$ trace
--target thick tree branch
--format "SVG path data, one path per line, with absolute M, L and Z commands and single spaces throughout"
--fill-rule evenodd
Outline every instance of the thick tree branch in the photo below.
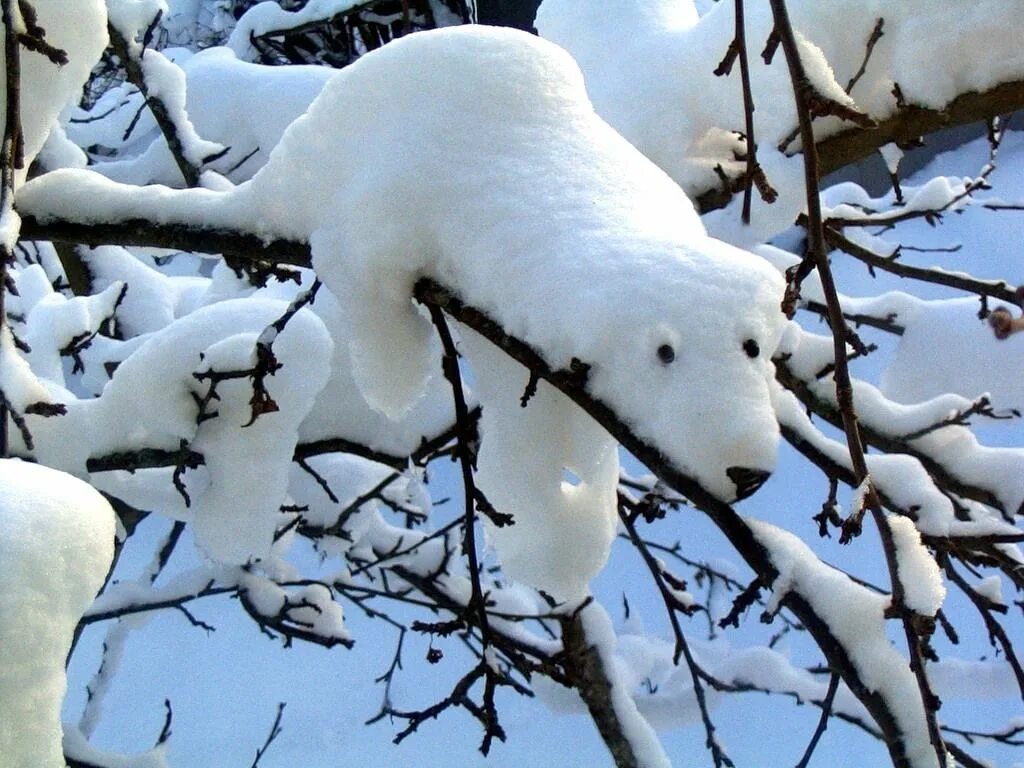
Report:
M 984 92 L 970 92 L 962 94 L 951 101 L 943 109 L 933 109 L 909 104 L 890 117 L 880 121 L 872 129 L 852 128 L 817 142 L 820 170 L 825 175 L 863 159 L 888 143 L 902 144 L 942 129 L 985 120 L 995 115 L 1007 114 L 1024 108 L 1024 81 L 1017 80 L 1000 84 Z
M 586 705 L 596 725 L 618 768 L 637 768 L 641 765 L 627 736 L 613 704 L 609 677 L 598 650 L 588 642 L 581 617 L 582 611 L 577 611 L 571 615 L 560 619 L 564 651 L 563 662 L 570 679 Z
M 44 225 L 30 214 L 22 218 L 22 238 L 28 240 L 46 240 L 95 246 L 111 245 L 155 247 L 175 250 L 234 256 L 250 262 L 257 267 L 263 262 L 284 265 L 307 267 L 311 265 L 310 249 L 307 243 L 281 239 L 268 240 L 248 232 L 224 228 L 213 228 L 182 222 L 161 223 L 142 219 L 128 219 L 116 222 L 98 223 L 68 219 L 47 221 Z
M 489 340 L 537 376 L 549 382 L 582 408 L 629 451 L 670 486 L 684 495 L 711 519 L 755 572 L 765 586 L 771 585 L 778 574 L 768 555 L 747 524 L 730 506 L 710 493 L 695 480 L 676 468 L 657 448 L 636 436 L 628 425 L 621 421 L 611 407 L 589 394 L 576 372 L 553 370 L 535 349 L 504 331 L 501 326 L 482 312 L 465 304 L 448 290 L 432 281 L 424 279 L 418 282 L 413 292 L 421 302 L 440 306 L 450 315 Z M 894 763 L 898 767 L 907 765 L 902 732 L 889 705 L 876 691 L 869 689 L 861 679 L 846 650 L 803 596 L 790 590 L 781 603 L 792 612 L 809 631 L 828 660 L 831 667 L 840 673 L 847 685 L 866 707 L 882 731 Z
M 875 126 L 868 128 L 852 126 L 838 133 L 815 142 L 819 160 L 819 173 L 824 176 L 865 159 L 887 144 L 905 144 L 937 131 L 962 125 L 983 121 L 995 115 L 1006 114 L 1024 109 L 1024 81 L 1017 80 L 1000 84 L 984 92 L 968 92 L 958 96 L 941 109 L 912 105 L 905 106 L 892 115 L 878 120 Z M 697 203 L 701 214 L 723 207 L 743 188 L 742 178 L 737 180 L 732 189 L 724 190 L 720 186 L 698 195 Z

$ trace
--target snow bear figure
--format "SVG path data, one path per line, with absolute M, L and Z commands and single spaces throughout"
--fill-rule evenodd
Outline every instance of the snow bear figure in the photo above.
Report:
M 315 269 L 348 312 L 354 377 L 366 400 L 377 409 L 396 418 L 407 411 L 439 368 L 433 328 L 411 299 L 414 283 L 425 275 L 437 280 L 541 353 L 553 369 L 569 368 L 574 358 L 589 364 L 588 391 L 605 402 L 642 437 L 718 497 L 729 501 L 755 491 L 774 467 L 778 430 L 769 400 L 770 358 L 782 329 L 780 275 L 758 258 L 708 237 L 692 205 L 681 189 L 595 114 L 576 63 L 558 46 L 514 30 L 473 26 L 420 33 L 389 44 L 334 76 L 307 114 L 291 126 L 264 169 L 238 191 L 237 203 L 273 224 L 274 232 L 311 239 Z M 600 438 L 576 464 L 587 468 L 575 487 L 600 486 L 602 539 L 614 537 L 616 460 L 596 460 L 609 452 Z M 527 443 L 540 452 L 558 438 L 541 429 Z

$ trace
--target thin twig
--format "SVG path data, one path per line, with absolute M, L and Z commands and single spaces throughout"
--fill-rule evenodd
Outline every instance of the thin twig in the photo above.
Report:
M 286 702 L 278 702 L 276 715 L 266 739 L 262 747 L 257 749 L 254 760 L 249 768 L 257 768 L 260 760 L 267 751 L 276 738 L 279 736 L 282 731 L 281 723 L 284 710 L 286 706 Z
M 838 689 L 840 678 L 839 674 L 833 673 L 830 678 L 829 686 L 821 707 L 821 715 L 819 722 L 802 758 L 795 768 L 807 768 L 819 741 L 827 728 L 832 711 L 832 707 Z
M 4 134 L 0 148 L 0 220 L 7 222 L 15 221 L 12 215 L 16 168 L 20 167 L 22 139 L 20 119 L 20 48 L 15 30 L 15 0 L 2 0 L 2 18 L 4 33 L 4 48 L 6 60 L 6 94 Z M 5 299 L 9 265 L 13 263 L 14 255 L 10 248 L 14 239 L 13 234 L 0 242 L 0 339 L 5 333 L 7 326 Z M 7 457 L 9 448 L 8 419 L 9 406 L 5 396 L 0 401 L 0 457 Z
M 923 640 L 904 601 L 903 586 L 899 576 L 893 535 L 870 478 L 854 405 L 852 384 L 847 361 L 846 344 L 848 336 L 839 298 L 826 253 L 820 201 L 817 151 L 814 141 L 811 112 L 807 97 L 811 90 L 784 0 L 770 0 L 775 26 L 775 33 L 779 35 L 790 73 L 802 139 L 808 208 L 808 250 L 816 265 L 828 309 L 833 338 L 836 400 L 841 413 L 852 465 L 858 485 L 866 484 L 865 501 L 876 523 L 892 585 L 892 606 L 897 612 L 903 627 L 910 656 L 910 666 L 916 678 L 924 710 L 925 725 L 939 765 L 946 764 L 946 751 L 935 714 L 940 704 L 927 678 L 924 665 Z M 844 525 L 842 540 L 849 540 L 860 528 L 859 517 L 852 515 Z

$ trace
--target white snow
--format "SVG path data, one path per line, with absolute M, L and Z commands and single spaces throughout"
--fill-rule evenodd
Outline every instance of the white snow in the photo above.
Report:
M 0 616 L 6 617 L 0 624 L 0 754 L 9 768 L 62 768 L 65 764 L 61 747 L 60 709 L 66 686 L 64 667 L 77 623 L 106 578 L 114 552 L 114 514 L 108 502 L 87 484 L 62 472 L 13 459 L 0 459 Z
M 1006 601 L 1003 595 L 1002 586 L 1002 579 L 997 573 L 980 580 L 973 588 L 980 595 L 995 605 L 1006 605 Z
M 198 410 L 195 396 L 202 397 L 208 389 L 192 375 L 211 370 L 225 371 L 250 369 L 255 364 L 255 341 L 260 332 L 288 308 L 282 301 L 225 301 L 185 316 L 153 336 L 121 365 L 98 398 L 80 399 L 63 390 L 61 400 L 68 405 L 68 414 L 58 418 L 27 417 L 36 445 L 34 456 L 46 464 L 83 474 L 88 457 L 149 445 L 176 451 L 183 440 L 206 458 L 200 481 L 187 476 L 193 503 L 187 510 L 169 491 L 163 511 L 192 522 L 199 542 L 213 558 L 238 564 L 267 554 L 287 489 L 288 465 L 298 438 L 298 428 L 327 379 L 332 343 L 321 322 L 307 310 L 294 316 L 272 346 L 281 369 L 265 379 L 266 388 L 280 410 L 264 414 L 250 424 L 253 384 L 249 377 L 219 382 L 217 389 L 220 398 L 210 405 L 217 416 L 197 423 Z M 63 436 L 68 428 L 83 436 L 80 441 L 67 441 Z M 119 478 L 98 477 L 96 481 L 103 487 Z
M 292 125 L 266 167 L 235 198 L 258 212 L 251 221 L 297 237 L 311 234 L 316 271 L 342 303 L 353 331 L 351 350 L 355 380 L 371 405 L 394 417 L 413 406 L 436 366 L 430 326 L 409 301 L 413 282 L 424 273 L 453 286 L 464 299 L 492 315 L 505 329 L 537 347 L 553 368 L 568 368 L 573 356 L 593 364 L 589 387 L 683 467 L 725 498 L 736 492 L 724 469 L 734 466 L 771 470 L 776 432 L 767 402 L 768 357 L 781 330 L 778 276 L 753 257 L 706 237 L 683 193 L 593 115 L 575 67 L 561 50 L 508 29 L 462 28 L 420 34 L 402 40 L 340 72 L 305 116 Z M 409 135 L 446 137 L 431 153 L 373 153 L 373 147 L 401 146 Z M 648 278 L 627 294 L 616 289 L 622 278 L 640 268 Z M 384 80 L 397 82 L 383 103 L 371 84 Z M 660 362 L 656 351 L 665 344 L 678 356 L 672 365 Z M 471 131 L 451 125 L 452 116 L 473 114 Z M 299 212 L 280 203 L 300 194 L 308 201 Z M 755 360 L 742 350 L 749 338 L 764 352 Z M 674 425 L 702 421 L 701 435 Z M 421 212 L 414 224 L 401 214 L 412 207 Z M 544 208 L 544 218 L 521 214 Z
M 106 0 L 109 23 L 126 39 L 136 52 L 141 52 L 141 43 L 135 38 L 146 30 L 159 15 L 168 13 L 168 6 L 166 0 Z
M 418 35 L 369 55 L 346 71 L 251 65 L 227 49 L 151 55 L 153 88 L 189 117 L 202 139 L 231 148 L 203 174 L 202 190 L 182 192 L 132 183 L 181 183 L 165 143 L 145 111 L 130 137 L 122 134 L 141 103 L 124 86 L 106 97 L 67 131 L 79 146 L 98 145 L 91 171 L 59 129 L 51 132 L 44 165 L 76 167 L 28 183 L 17 201 L 21 212 L 96 221 L 127 217 L 232 228 L 311 242 L 324 289 L 278 336 L 273 349 L 284 367 L 265 382 L 279 409 L 248 426 L 253 381 L 247 377 L 221 383 L 216 418 L 197 423 L 198 372 L 251 367 L 255 342 L 314 275 L 256 288 L 229 268 L 184 255 L 110 247 L 81 252 L 94 277 L 92 297 L 70 298 L 50 285 L 61 273 L 53 248 L 29 246 L 39 265 L 18 264 L 11 273 L 21 295 L 7 297 L 12 329 L 33 351 L 17 353 L 7 330 L 0 337 L 0 386 L 17 410 L 39 400 L 68 403 L 66 417 L 28 418 L 37 446 L 31 455 L 12 429 L 13 450 L 84 476 L 88 458 L 141 447 L 199 451 L 205 464 L 180 476 L 191 506 L 173 486 L 173 468 L 93 474 L 90 482 L 135 506 L 187 522 L 209 562 L 160 588 L 128 580 L 109 587 L 90 614 L 151 600 L 193 596 L 207 584 L 242 584 L 257 614 L 300 622 L 322 638 L 350 639 L 334 590 L 376 579 L 378 557 L 411 575 L 408 584 L 391 571 L 390 590 L 430 577 L 450 605 L 465 606 L 471 592 L 455 531 L 429 538 L 451 511 L 432 502 L 418 465 L 398 470 L 337 452 L 308 459 L 335 498 L 293 460 L 297 445 L 340 438 L 401 458 L 453 425 L 450 387 L 440 374 L 434 331 L 409 296 L 416 279 L 429 276 L 487 313 L 557 368 L 588 362 L 587 387 L 642 437 L 725 501 L 737 495 L 728 468 L 774 469 L 778 420 L 842 467 L 850 466 L 844 440 L 773 383 L 773 352 L 825 403 L 835 400 L 832 378 L 815 374 L 832 361 L 832 340 L 784 322 L 778 312 L 782 270 L 800 259 L 763 242 L 787 227 L 804 206 L 801 160 L 775 148 L 794 124 L 782 53 L 768 69 L 756 57 L 767 28 L 767 5 L 748 4 L 760 162 L 782 198 L 772 206 L 756 203 L 750 227 L 739 220 L 739 200 L 699 222 L 682 191 L 602 122 L 589 101 L 691 192 L 717 185 L 713 164 L 741 170 L 739 83 L 709 74 L 732 35 L 731 2 L 648 2 L 611 5 L 546 0 L 541 17 L 569 37 L 589 79 L 556 47 L 515 32 L 477 29 Z M 906 517 L 890 517 L 908 608 L 933 616 L 946 592 L 921 535 L 1017 535 L 1008 519 L 1024 504 L 1024 448 L 983 446 L 972 429 L 1019 447 L 1019 425 L 947 426 L 911 440 L 908 436 L 955 416 L 987 392 L 998 411 L 1021 407 L 1019 334 L 998 342 L 977 315 L 978 300 L 933 301 L 943 287 L 884 293 L 882 274 L 867 297 L 842 296 L 844 310 L 893 319 L 904 331 L 877 356 L 855 361 L 854 402 L 864 427 L 907 445 L 907 454 L 868 454 L 871 481 Z M 514 526 L 485 529 L 503 573 L 482 577 L 495 610 L 521 616 L 549 610 L 531 587 L 572 605 L 594 589 L 620 589 L 619 571 L 599 579 L 617 530 L 618 447 L 581 410 L 543 382 L 523 408 L 528 375 L 487 342 L 464 330 L 461 342 L 472 405 L 482 405 L 478 485 Z M 806 65 L 820 90 L 882 118 L 892 112 L 894 79 L 911 102 L 938 105 L 962 89 L 1019 78 L 1024 66 L 1008 31 L 1012 12 L 987 1 L 961 14 L 933 4 L 837 1 L 833 4 L 791 2 Z M 885 601 L 812 558 L 809 548 L 777 529 L 751 522 L 781 572 L 768 608 L 797 589 L 829 623 L 869 685 L 889 701 L 910 740 L 913 765 L 934 765 L 907 662 L 886 638 Z M 688 670 L 671 666 L 671 642 L 615 636 L 604 613 L 588 612 L 588 626 L 611 673 L 616 707 L 648 764 L 665 760 L 648 727 L 695 723 L 699 717 Z M 806 642 L 787 637 L 774 649 L 691 642 L 701 664 L 719 678 L 821 700 L 827 676 L 806 673 Z M 954 167 L 907 181 L 902 209 L 849 183 L 824 194 L 827 214 L 861 219 L 879 209 L 903 214 L 946 205 L 965 190 L 970 169 Z M 1007 218 L 974 228 L 976 254 L 900 258 L 1014 280 L 1020 218 Z M 941 694 L 1015 696 L 1012 670 L 999 662 L 970 665 L 939 644 L 944 661 L 928 667 Z M 131 758 L 96 752 L 85 741 L 102 714 L 102 695 L 78 729 L 65 729 L 67 754 L 103 765 L 164 766 L 163 748 Z M 849 238 L 886 256 L 898 241 L 932 247 L 961 238 L 921 221 L 897 232 L 848 229 Z M 206 36 L 212 6 L 172 0 L 168 30 L 191 42 Z M 262 29 L 346 5 L 330 0 L 289 15 L 274 3 L 255 8 L 239 28 Z M 316 554 L 288 552 L 301 533 L 272 537 L 286 523 L 333 527 L 345 509 L 345 526 L 316 543 Z M 114 313 L 119 338 L 95 337 L 78 373 L 61 348 Z M 841 88 L 858 65 L 877 12 L 887 29 L 850 101 Z M 138 31 L 158 2 L 111 2 L 119 26 Z M 492 625 L 525 645 L 556 653 L 557 644 L 509 618 Z M 993 497 L 994 506 L 947 495 L 931 466 Z M 862 270 L 837 252 L 832 260 L 844 290 L 868 284 Z M 320 562 L 331 577 L 314 584 L 286 554 Z M 983 570 L 975 589 L 1002 604 L 1000 577 Z M 867 716 L 848 689 L 841 686 L 835 711 Z M 712 615 L 728 611 L 728 591 L 707 589 Z M 784 526 L 813 507 L 802 499 L 772 522 Z M 956 203 L 958 224 L 978 214 L 977 197 Z M 412 527 L 385 500 L 426 516 Z M 809 277 L 803 298 L 822 301 L 816 276 Z M 13 238 L 18 217 L 5 214 L 0 229 Z M 907 56 L 942 49 L 910 70 Z M 816 123 L 822 136 L 843 126 L 829 118 Z M 704 551 L 705 541 L 682 537 L 682 549 Z M 1013 544 L 998 547 L 1011 563 L 1022 558 Z M 720 238 L 756 250 L 756 258 L 707 236 Z M 1024 196 L 1012 184 L 999 188 L 1008 201 Z M 69 101 L 48 86 L 33 93 Z M 774 242 L 798 248 L 791 232 Z M 234 23 L 220 5 L 217 25 Z
M 906 518 L 891 514 L 887 519 L 895 547 L 897 560 L 897 575 L 904 592 L 904 602 L 907 607 L 916 613 L 927 616 L 934 616 L 941 607 L 946 593 L 939 568 L 933 556 L 922 543 L 920 534 L 912 521 Z
M 883 146 L 878 150 L 883 159 L 890 174 L 894 175 L 898 173 L 900 163 L 905 153 L 895 144 L 890 143 Z
M 106 9 L 103 0 L 76 0 L 74 14 L 67 13 L 65 0 L 36 0 L 32 4 L 36 11 L 39 25 L 45 29 L 47 42 L 65 51 L 68 56 L 68 64 L 59 67 L 41 54 L 22 48 L 20 55 L 21 124 L 24 142 L 25 163 L 23 169 L 15 169 L 16 187 L 25 181 L 32 159 L 40 152 L 53 125 L 66 105 L 77 100 L 93 66 L 107 46 Z M 0 83 L 0 99 L 6 104 L 6 83 Z M 0 114 L 0 132 L 6 127 L 6 116 Z M 0 51 L 0 60 L 6 69 L 4 54 Z
M 964 298 L 921 303 L 914 312 L 901 318 L 905 329 L 892 362 L 882 375 L 881 390 L 891 399 L 904 403 L 921 402 L 945 393 L 955 393 L 971 399 L 987 392 L 995 410 L 1013 409 L 1024 410 L 1024 381 L 1017 373 L 1024 364 L 1024 334 L 1015 334 L 1004 340 L 997 340 L 987 323 L 977 317 L 979 304 L 976 299 Z M 957 349 L 958 355 L 936 354 L 937 350 Z M 1007 306 L 1000 302 L 992 302 L 991 307 Z
M 851 661 L 865 685 L 884 699 L 902 731 L 909 765 L 914 768 L 935 767 L 937 759 L 929 741 L 923 706 L 917 684 L 908 662 L 892 645 L 886 634 L 884 613 L 888 605 L 888 597 L 874 593 L 853 581 L 844 573 L 822 563 L 810 548 L 794 535 L 767 523 L 747 518 L 746 522 L 766 550 L 779 574 L 773 586 L 776 599 L 790 590 L 800 595 L 824 621 Z
M 225 155 L 208 165 L 236 182 L 250 178 L 265 162 L 287 126 L 305 111 L 334 71 L 326 67 L 306 66 L 273 67 L 241 61 L 228 48 L 214 47 L 193 55 L 175 51 L 164 51 L 168 59 L 174 59 L 184 74 L 184 109 L 196 134 L 210 143 L 192 153 L 194 161 L 201 160 L 223 145 L 230 149 Z M 127 87 L 109 90 L 89 113 L 80 113 L 79 118 L 87 119 L 110 113 L 105 119 L 71 124 L 69 133 L 81 145 L 99 144 L 128 149 L 128 159 L 108 160 L 101 158 L 94 169 L 114 180 L 126 183 L 180 185 L 180 174 L 163 137 L 156 132 L 155 123 L 148 111 L 144 112 L 131 138 L 125 142 L 123 135 L 127 122 L 137 108 Z
M 272 0 L 268 0 L 252 7 L 241 17 L 231 33 L 227 45 L 241 60 L 251 60 L 259 57 L 259 53 L 253 46 L 250 40 L 272 31 L 291 29 L 317 20 L 326 20 L 346 11 L 359 4 L 359 0 L 310 0 L 299 11 L 288 11 Z
M 487 524 L 488 540 L 494 544 L 505 573 L 513 579 L 541 589 L 561 601 L 574 602 L 588 595 L 588 582 L 604 567 L 618 526 L 617 495 L 619 468 L 617 445 L 593 420 L 562 394 L 543 381 L 524 409 L 520 404 L 530 373 L 488 342 L 467 330 L 463 334 L 463 346 L 474 365 L 476 391 L 484 405 L 480 424 L 481 438 L 477 477 L 478 486 L 498 512 L 513 515 L 514 524 L 502 528 Z M 562 479 L 568 470 L 575 482 Z
M 734 2 L 719 2 L 698 17 L 692 0 L 629 0 L 596 8 L 585 0 L 543 0 L 535 21 L 541 35 L 565 47 L 577 59 L 585 74 L 588 91 L 600 115 L 693 195 L 717 188 L 716 164 L 736 178 L 745 166 L 725 143 L 708 140 L 725 132 L 744 131 L 743 99 L 737 63 L 728 79 L 712 74 L 734 35 Z M 788 2 L 806 72 L 818 91 L 843 104 L 855 106 L 879 121 L 893 115 L 898 107 L 892 89 L 897 82 L 907 103 L 939 108 L 966 91 L 981 91 L 1019 77 L 1024 64 L 1013 24 L 1005 21 L 1006 5 L 998 0 L 984 0 L 963 8 L 956 4 L 937 4 L 917 0 L 895 4 L 879 0 L 836 0 L 827 3 Z M 746 34 L 754 99 L 756 136 L 760 147 L 775 146 L 796 127 L 792 91 L 782 50 L 767 67 L 759 55 L 774 24 L 768 3 L 745 3 Z M 864 61 L 867 42 L 878 19 L 884 19 L 884 34 L 876 44 L 865 71 L 848 97 L 844 87 Z M 815 122 L 815 136 L 825 137 L 850 126 L 831 116 Z M 771 207 L 757 201 L 754 210 Z M 937 56 L 936 51 L 956 52 Z
M 58 205 L 98 219 L 113 214 L 169 221 L 199 215 L 209 223 L 246 228 L 270 237 L 310 238 L 317 272 L 342 305 L 349 326 L 353 377 L 369 404 L 393 418 L 413 408 L 437 366 L 430 325 L 410 301 L 412 285 L 425 274 L 445 282 L 512 333 L 537 348 L 553 368 L 568 368 L 574 356 L 592 365 L 588 388 L 688 473 L 724 499 L 737 495 L 727 467 L 772 470 L 778 433 L 768 400 L 769 359 L 784 325 L 778 306 L 782 286 L 778 274 L 757 258 L 707 236 L 682 191 L 594 115 L 577 68 L 560 49 L 517 31 L 481 28 L 443 29 L 404 38 L 336 74 L 309 111 L 291 126 L 266 167 L 232 193 L 121 187 L 81 171 L 57 171 L 30 185 L 18 201 L 45 220 Z M 395 153 L 409 135 L 444 137 L 431 152 Z M 459 131 L 452 115 L 465 115 L 471 124 Z M 79 190 L 72 201 L 60 193 L 60 185 Z M 385 98 L 376 83 L 396 82 Z M 670 363 L 658 358 L 661 347 L 669 349 Z M 420 213 L 413 223 L 403 213 L 413 208 Z M 628 278 L 633 289 L 625 293 L 617 287 Z
M 617 639 L 611 620 L 606 611 L 595 600 L 581 610 L 581 619 L 587 643 L 595 648 L 600 658 L 611 687 L 610 693 L 613 707 L 625 738 L 629 744 L 640 768 L 670 768 L 671 763 L 652 727 L 639 712 L 619 669 L 614 655 Z

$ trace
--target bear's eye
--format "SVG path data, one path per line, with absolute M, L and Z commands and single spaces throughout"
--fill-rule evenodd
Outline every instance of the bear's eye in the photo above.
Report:
M 751 358 L 757 358 L 760 353 L 760 348 L 755 339 L 747 339 L 743 344 L 743 351 Z
M 663 344 L 658 347 L 657 352 L 658 359 L 664 364 L 671 364 L 675 359 L 676 353 L 673 347 L 668 344 Z

